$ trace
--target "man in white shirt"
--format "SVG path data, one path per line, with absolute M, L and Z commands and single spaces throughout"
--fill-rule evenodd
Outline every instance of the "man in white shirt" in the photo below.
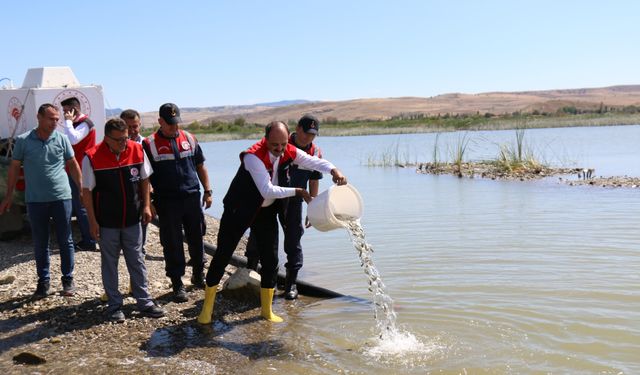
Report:
M 93 123 L 86 114 L 82 113 L 81 109 L 80 102 L 75 96 L 64 100 L 61 103 L 65 120 L 62 128 L 64 133 L 69 139 L 73 148 L 77 162 L 81 166 L 86 151 L 96 145 L 96 133 Z M 75 249 L 82 251 L 96 251 L 96 243 L 93 239 L 90 234 L 87 212 L 80 198 L 80 191 L 71 178 L 68 178 L 72 192 L 72 200 L 73 214 L 76 218 L 81 234 L 81 241 L 75 244 Z
M 288 186 L 287 175 L 288 168 L 293 164 L 324 173 L 330 173 L 335 183 L 342 186 L 348 182 L 346 178 L 331 162 L 310 155 L 289 143 L 289 131 L 285 123 L 276 121 L 269 124 L 265 129 L 265 138 L 240 154 L 241 164 L 223 201 L 224 208 L 217 239 L 217 249 L 207 273 L 206 282 L 205 299 L 202 311 L 198 319 L 201 324 L 211 323 L 217 288 L 226 267 L 239 241 L 249 227 L 256 240 L 261 264 L 261 317 L 273 322 L 282 322 L 282 318 L 272 313 L 272 302 L 278 267 L 278 228 L 277 215 L 287 197 L 300 196 L 308 203 L 312 198 L 307 190 L 300 188 L 283 187 Z
M 142 243 L 141 222 L 147 224 L 151 218 L 149 195 L 149 177 L 153 172 L 148 159 L 141 145 L 128 139 L 126 123 L 121 119 L 109 119 L 105 125 L 105 137 L 103 141 L 87 151 L 82 166 L 84 191 L 83 196 L 87 209 L 92 237 L 100 242 L 102 279 L 108 301 L 107 318 L 121 323 L 125 318 L 122 310 L 123 298 L 118 289 L 118 271 L 119 255 L 122 250 L 129 273 L 132 295 L 137 301 L 137 306 L 143 315 L 158 318 L 165 315 L 165 311 L 154 303 L 148 289 L 147 272 L 142 251 Z

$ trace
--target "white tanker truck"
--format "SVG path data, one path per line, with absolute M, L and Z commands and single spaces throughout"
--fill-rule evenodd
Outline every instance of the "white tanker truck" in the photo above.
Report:
M 81 85 L 69 67 L 42 67 L 28 69 L 21 87 L 15 88 L 11 79 L 0 77 L 0 201 L 6 195 L 7 173 L 7 167 L 12 157 L 12 153 L 15 137 L 38 126 L 36 116 L 39 106 L 45 103 L 51 103 L 58 107 L 61 112 L 59 128 L 64 120 L 62 113 L 61 101 L 74 96 L 81 102 L 81 111 L 89 116 L 95 125 L 96 135 L 96 141 L 100 143 L 104 134 L 105 112 L 103 91 L 100 85 Z M 0 216 L 0 239 L 20 231 L 24 224 L 23 215 L 25 211 L 24 204 L 25 181 L 19 178 L 15 191 L 12 209 Z

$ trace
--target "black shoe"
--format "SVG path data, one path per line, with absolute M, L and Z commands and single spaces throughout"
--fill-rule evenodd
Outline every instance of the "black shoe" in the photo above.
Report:
M 122 310 L 118 309 L 116 310 L 111 312 L 107 312 L 107 316 L 108 320 L 113 321 L 111 322 L 121 323 L 125 321 L 125 316 Z
M 159 318 L 165 316 L 166 313 L 164 309 L 154 303 L 154 304 L 140 311 L 142 315 L 153 318 Z
M 174 294 L 173 300 L 178 303 L 188 302 L 188 296 L 185 288 L 180 277 L 177 278 L 172 278 L 172 286 Z
M 76 290 L 73 280 L 74 279 L 63 279 L 62 282 L 63 288 L 62 295 L 65 296 L 73 296 Z
M 191 284 L 195 287 L 200 289 L 204 289 L 205 287 L 205 277 L 203 271 L 195 271 L 194 269 L 194 273 L 192 275 L 191 280 Z
M 38 282 L 36 291 L 34 292 L 33 297 L 34 298 L 44 298 L 50 295 L 50 282 L 46 281 L 48 282 Z
M 297 299 L 298 295 L 296 284 L 297 276 L 298 272 L 297 270 L 293 271 L 287 270 L 285 279 L 284 296 L 285 300 L 293 300 Z
M 74 245 L 75 249 L 75 251 L 97 251 L 97 247 L 95 243 L 91 244 L 88 244 L 80 242 Z

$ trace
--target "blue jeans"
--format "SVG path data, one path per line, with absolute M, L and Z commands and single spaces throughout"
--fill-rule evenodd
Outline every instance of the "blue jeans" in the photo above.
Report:
M 74 246 L 71 231 L 70 219 L 71 219 L 72 204 L 71 199 L 48 202 L 43 202 L 27 203 L 27 211 L 32 231 L 38 279 L 38 283 L 50 281 L 50 262 L 49 237 L 50 219 L 53 219 L 57 239 L 60 250 L 62 280 L 70 280 L 73 278 L 74 262 Z
M 69 183 L 71 188 L 72 194 L 72 213 L 76 217 L 79 227 L 81 234 L 81 239 L 80 243 L 85 247 L 93 247 L 96 243 L 91 236 L 90 231 L 87 212 L 80 199 L 79 190 L 71 177 L 69 177 Z

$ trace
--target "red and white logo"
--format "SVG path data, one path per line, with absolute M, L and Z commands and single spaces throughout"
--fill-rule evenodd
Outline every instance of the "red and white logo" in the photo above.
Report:
M 66 99 L 73 97 L 77 98 L 80 103 L 80 111 L 85 114 L 91 119 L 91 105 L 87 97 L 80 91 L 72 89 L 65 89 L 58 94 L 54 99 L 52 103 L 54 105 L 60 110 L 60 113 L 62 113 L 62 107 L 60 103 Z M 65 121 L 64 116 L 60 116 L 60 119 L 58 123 L 59 126 L 62 126 L 63 122 Z

